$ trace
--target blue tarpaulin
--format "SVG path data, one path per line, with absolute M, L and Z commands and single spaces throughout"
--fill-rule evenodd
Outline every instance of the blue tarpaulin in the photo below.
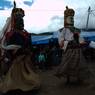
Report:
M 55 40 L 58 39 L 58 32 L 55 32 L 51 35 L 42 35 L 32 36 L 32 43 L 33 45 L 44 44 L 49 44 L 50 41 L 53 42 L 57 41 Z M 95 32 L 89 32 L 91 31 L 87 32 L 82 31 L 80 35 L 82 37 L 87 41 L 95 41 Z
M 52 35 L 47 36 L 43 35 L 45 36 L 32 36 L 32 42 L 33 46 L 35 44 L 48 44 L 50 39 L 52 38 Z
M 82 37 L 87 41 L 95 41 L 95 31 L 91 32 L 90 31 L 88 32 L 83 32 L 85 31 L 81 32 L 80 36 Z

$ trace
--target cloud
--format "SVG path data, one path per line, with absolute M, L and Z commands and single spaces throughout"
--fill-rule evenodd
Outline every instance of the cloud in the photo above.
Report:
M 12 8 L 13 6 L 10 1 L 4 0 L 0 0 L 0 10 L 3 10 L 7 8 Z
M 74 9 L 75 11 L 75 18 L 74 16 L 75 20 L 74 18 L 75 22 L 75 26 L 79 28 L 84 28 L 86 27 L 87 15 L 87 11 L 89 6 L 91 6 L 92 9 L 94 9 L 94 0 L 89 0 L 85 1 L 85 0 L 80 1 L 74 0 L 40 0 L 42 1 L 38 0 L 37 0 L 35 4 L 33 4 L 32 9 L 33 13 L 34 11 L 39 12 L 39 18 L 40 18 L 40 14 L 44 13 L 48 13 L 47 15 L 43 14 L 41 17 L 43 18 L 43 17 L 45 18 L 46 16 L 46 20 L 48 17 L 49 22 L 49 24 L 48 22 L 46 29 L 44 26 L 42 30 L 38 30 L 41 32 L 46 31 L 54 31 L 59 28 L 64 26 L 64 14 L 65 6 L 68 5 L 69 7 Z M 91 16 L 90 14 L 89 24 L 89 28 L 95 28 L 94 23 L 94 16 Z M 43 22 L 44 19 L 40 20 L 37 21 L 39 22 Z M 51 17 L 50 15 L 51 13 Z
M 36 32 L 36 33 L 48 31 L 54 31 L 59 29 L 59 28 L 64 26 L 64 14 L 65 6 L 68 5 L 69 7 L 74 9 L 75 11 L 75 26 L 79 28 L 83 28 L 86 27 L 87 15 L 87 10 L 90 5 L 91 7 L 91 9 L 94 10 L 95 2 L 94 0 L 15 0 L 16 1 L 17 5 L 17 7 L 23 8 L 25 11 L 24 24 L 25 22 L 25 29 L 29 31 L 30 32 Z M 0 11 L 0 16 L 1 22 L 0 22 L 2 25 L 3 21 L 5 23 L 4 19 L 2 21 L 2 17 L 6 20 L 7 16 L 9 16 L 11 11 L 12 7 L 7 7 L 9 6 L 5 4 L 5 5 L 0 6 L 0 10 L 1 8 L 8 10 L 9 10 L 9 14 L 8 12 L 4 14 Z M 95 28 L 94 24 L 95 20 L 95 18 L 93 14 L 90 15 L 89 23 L 89 27 L 91 28 Z M 10 5 L 13 5 L 13 2 L 14 0 L 3 0 L 4 1 L 10 2 Z M 3 17 L 3 14 L 6 16 Z M 2 0 L 1 1 L 0 2 L 1 5 Z M 1 28 L 1 25 L 0 26 Z
M 25 22 L 26 25 L 25 26 L 26 30 L 27 28 L 33 32 L 35 32 L 34 30 L 36 30 L 36 32 L 42 32 L 46 31 L 48 31 L 46 30 L 51 31 L 51 28 L 49 28 L 50 25 L 55 23 L 52 23 L 51 18 L 54 16 L 58 16 L 56 15 L 63 16 L 63 13 L 64 5 L 63 1 L 60 1 L 60 2 L 57 0 L 55 1 L 57 2 L 54 2 L 55 0 L 50 1 L 52 0 L 36 0 L 32 6 L 31 7 L 29 11 L 26 11 Z M 29 27 L 30 25 L 30 29 Z M 53 27 L 52 29 L 54 29 Z M 37 29 L 34 29 L 35 28 Z
M 1 10 L 0 13 L 0 32 L 4 26 L 6 22 L 7 17 L 9 17 L 11 13 L 11 11 L 7 10 L 3 10 L 5 11 Z
M 64 27 L 64 17 L 62 16 L 55 16 L 51 18 L 51 22 L 48 27 L 50 30 L 55 31 L 59 29 L 60 28 Z
M 77 10 L 76 8 L 75 21 L 75 26 L 79 28 L 86 28 L 87 19 L 88 13 L 88 8 L 78 8 Z M 94 11 L 92 11 L 90 15 L 89 16 L 89 21 L 88 28 L 95 28 L 94 21 L 95 23 L 95 17 L 94 13 L 95 15 Z M 91 9 L 93 10 L 95 9 Z
M 29 6 L 31 6 L 34 2 L 34 0 L 30 1 L 24 1 L 24 5 L 25 4 Z

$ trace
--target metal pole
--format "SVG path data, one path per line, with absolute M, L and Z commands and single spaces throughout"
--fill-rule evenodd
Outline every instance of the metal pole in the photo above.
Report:
M 91 7 L 88 8 L 88 13 L 86 26 L 86 30 L 88 30 L 88 28 L 89 16 L 91 11 Z

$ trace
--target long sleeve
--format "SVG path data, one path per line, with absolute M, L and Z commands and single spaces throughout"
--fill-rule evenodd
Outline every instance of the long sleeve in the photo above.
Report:
M 69 29 L 65 28 L 60 32 L 59 33 L 58 39 L 59 43 L 59 44 L 62 49 L 66 50 L 67 46 L 69 41 L 73 40 L 73 34 Z
M 58 37 L 58 41 L 60 45 L 63 40 L 64 42 L 64 36 L 63 31 L 61 32 L 59 32 Z
M 73 34 L 69 29 L 65 28 L 60 32 L 59 33 L 58 39 L 59 43 L 59 44 L 63 41 L 69 41 L 73 40 Z

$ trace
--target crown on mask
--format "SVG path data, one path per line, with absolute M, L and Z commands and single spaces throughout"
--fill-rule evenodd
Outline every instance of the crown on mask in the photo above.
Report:
M 74 16 L 75 12 L 73 9 L 69 8 L 67 7 L 69 6 L 66 6 L 66 10 L 64 12 L 64 16 Z
M 11 18 L 11 25 L 12 29 L 16 29 L 23 30 L 24 26 L 24 23 L 23 18 L 25 15 L 24 10 L 21 8 L 17 8 L 16 6 L 16 2 L 14 0 L 14 8 L 12 9 Z
M 24 10 L 21 8 L 14 8 L 12 11 L 12 15 L 15 16 L 20 14 L 23 18 L 25 15 Z
M 14 0 L 13 4 L 14 2 L 14 7 L 13 7 L 11 15 L 14 16 L 14 17 L 20 15 L 18 16 L 24 17 L 25 15 L 24 10 L 21 8 L 17 8 L 16 6 L 16 2 Z

